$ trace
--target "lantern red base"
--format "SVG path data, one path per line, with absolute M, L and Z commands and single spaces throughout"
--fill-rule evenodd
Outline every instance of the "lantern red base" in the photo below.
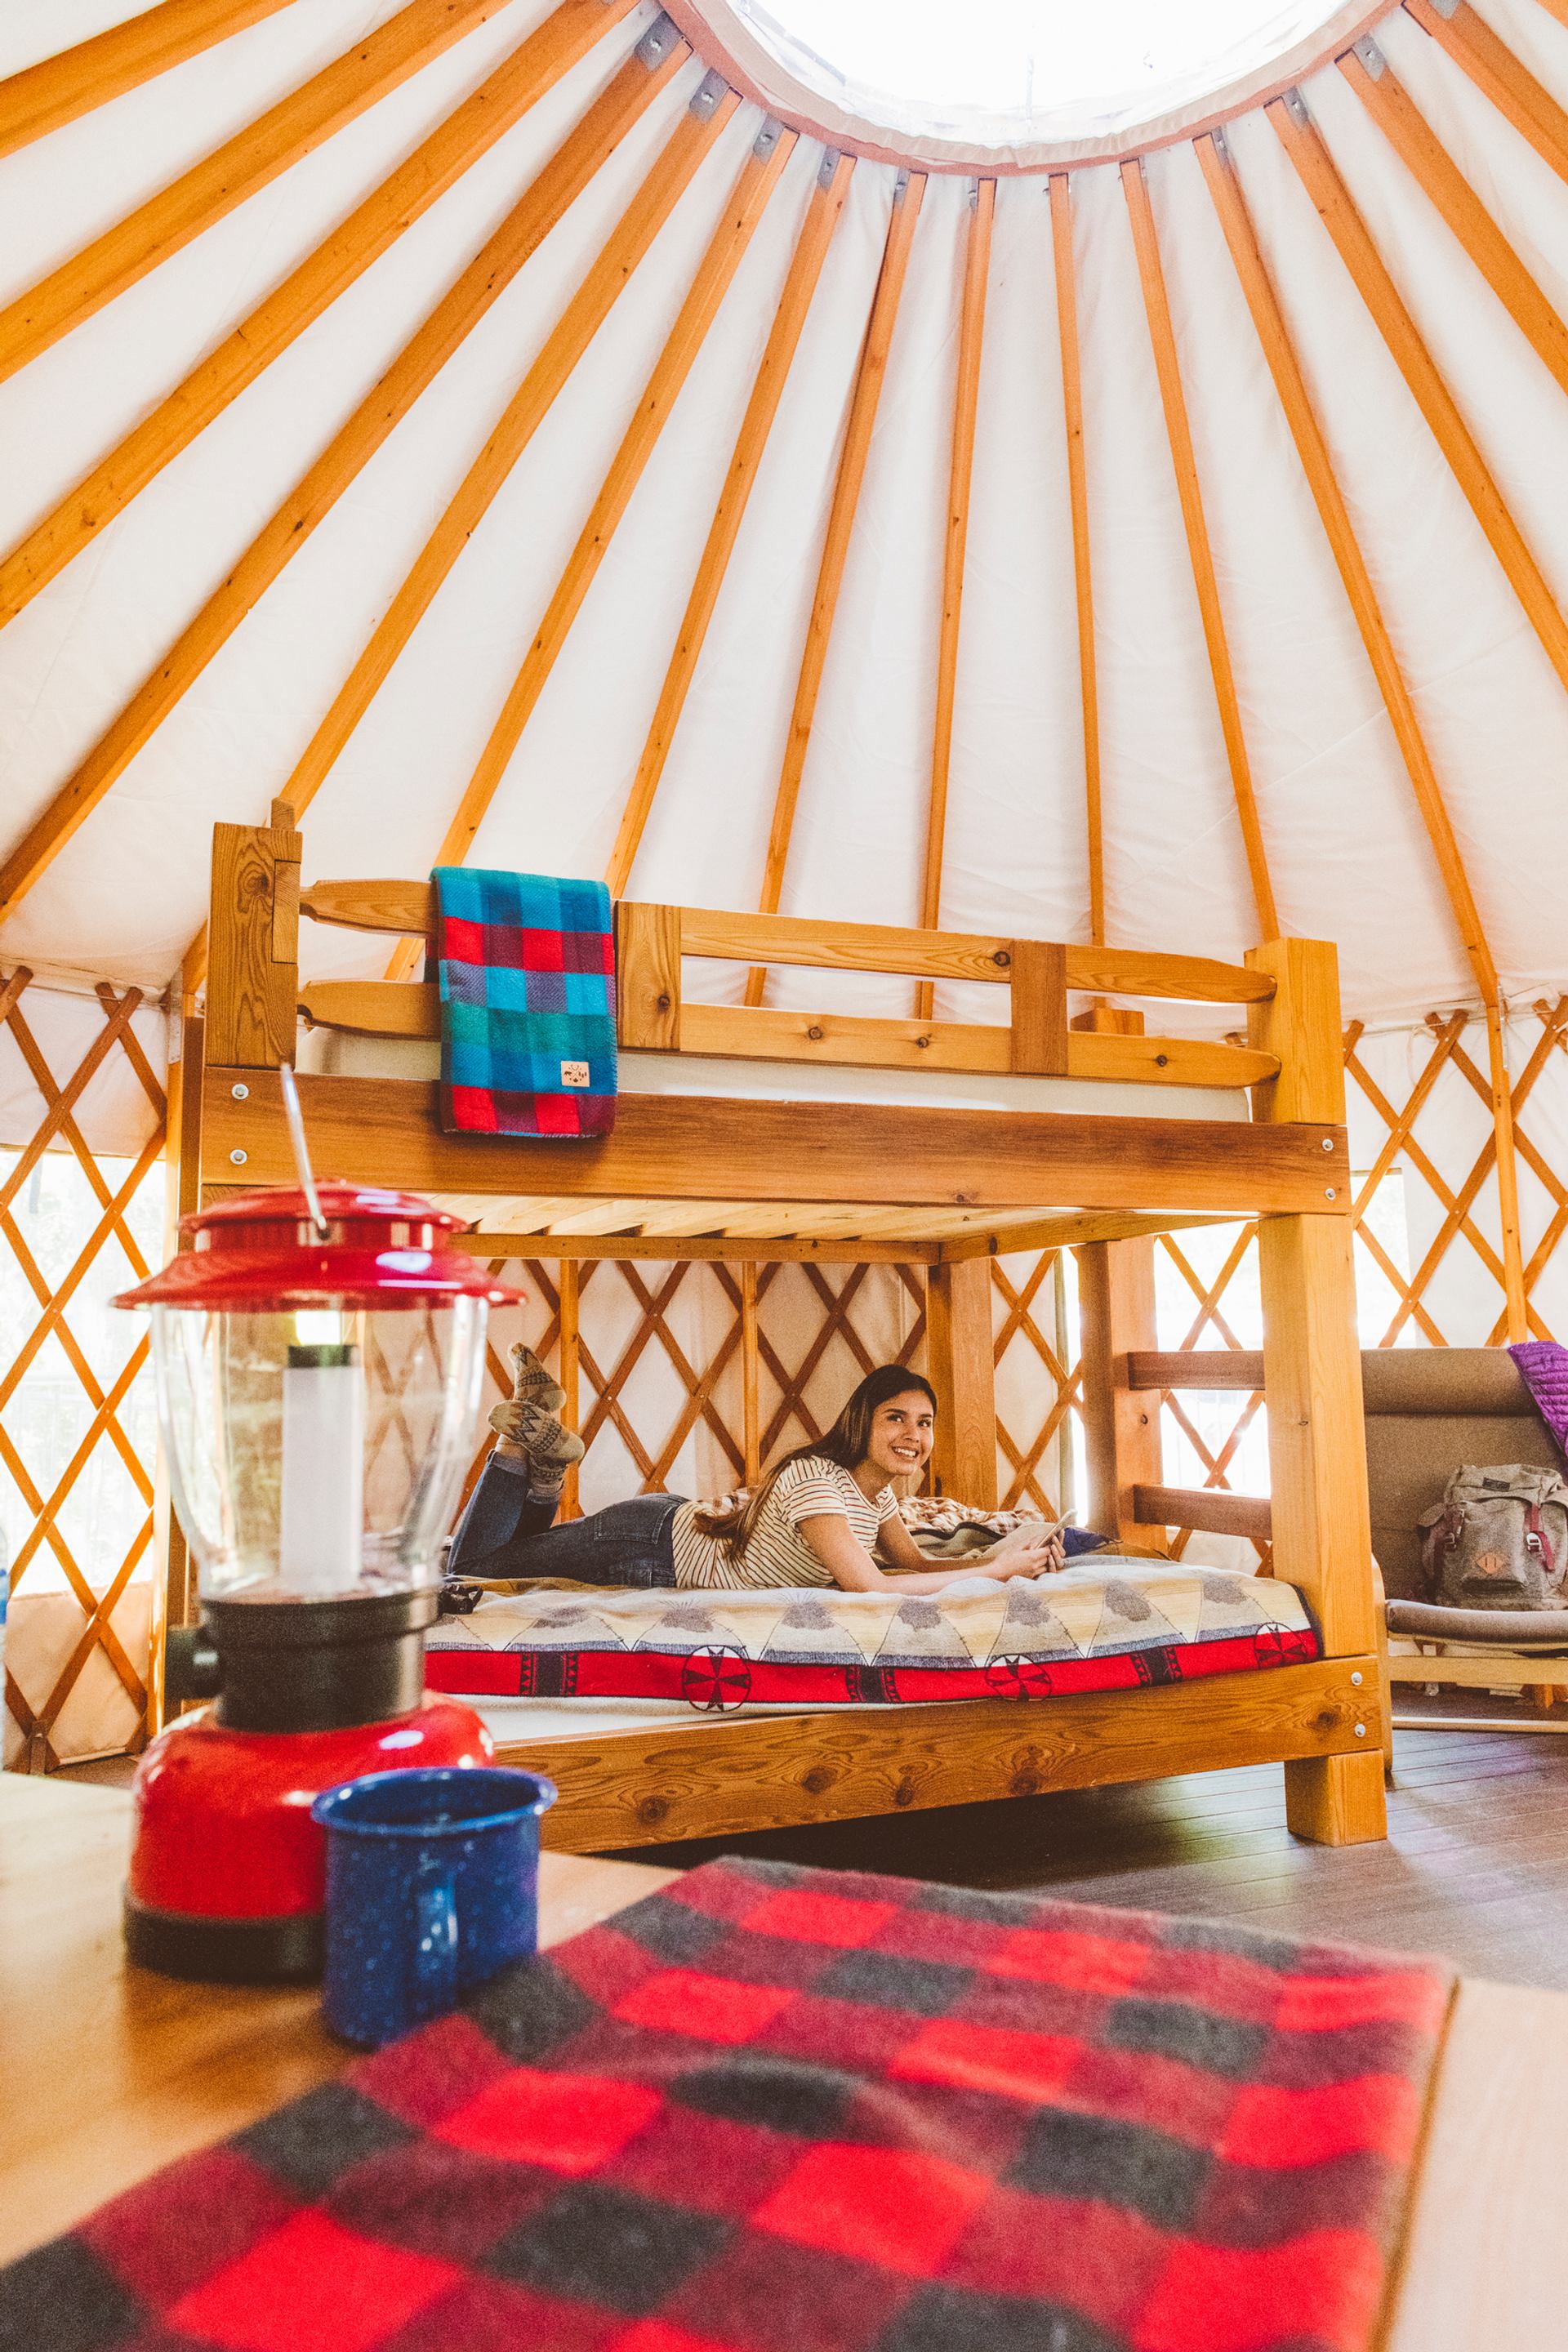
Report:
M 131 1959 L 169 1974 L 211 1980 L 261 1982 L 309 1981 L 321 1972 L 324 1834 L 310 1817 L 312 1800 L 326 1789 L 369 1772 L 423 1766 L 471 1766 L 493 1761 L 493 1741 L 477 1712 L 447 1698 L 436 1698 L 394 1719 L 323 1731 L 261 1732 L 224 1727 L 210 1714 L 181 1720 L 147 1748 L 134 1778 L 136 1828 L 126 1900 L 126 1933 Z

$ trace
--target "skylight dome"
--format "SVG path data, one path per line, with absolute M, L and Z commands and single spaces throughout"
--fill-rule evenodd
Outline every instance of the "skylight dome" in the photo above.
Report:
M 826 102 L 835 119 L 826 128 L 858 125 L 926 148 L 932 140 L 1005 154 L 1055 144 L 1110 142 L 1230 93 L 1251 94 L 1259 76 L 1279 79 L 1318 61 L 1328 40 L 1357 29 L 1367 9 L 1317 0 L 719 0 L 704 16 L 724 17 L 798 88 Z

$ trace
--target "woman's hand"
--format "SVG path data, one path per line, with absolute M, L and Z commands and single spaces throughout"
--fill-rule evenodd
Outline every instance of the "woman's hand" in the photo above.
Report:
M 1015 1547 L 993 1559 L 981 1559 L 966 1569 L 965 1573 L 986 1576 L 997 1580 L 1007 1580 L 1019 1576 L 1032 1577 L 1055 1571 L 1060 1566 L 1060 1550 L 1053 1538 L 1038 1544 Z

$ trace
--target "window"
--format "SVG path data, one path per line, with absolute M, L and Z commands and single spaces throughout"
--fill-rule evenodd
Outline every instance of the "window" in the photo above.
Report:
M 736 12 L 759 42 L 806 89 L 892 132 L 942 134 L 995 146 L 1107 133 L 1223 89 L 1283 56 L 1342 12 L 1321 0 L 969 0 L 961 10 L 937 0 L 732 0 Z

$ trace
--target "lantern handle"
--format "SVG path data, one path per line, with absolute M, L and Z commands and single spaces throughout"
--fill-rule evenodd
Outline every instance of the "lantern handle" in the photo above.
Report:
M 302 1192 L 318 1236 L 325 1241 L 331 1229 L 323 1213 L 310 1161 L 294 1070 L 290 1063 L 283 1062 L 279 1070 L 284 1111 L 293 1159 Z

